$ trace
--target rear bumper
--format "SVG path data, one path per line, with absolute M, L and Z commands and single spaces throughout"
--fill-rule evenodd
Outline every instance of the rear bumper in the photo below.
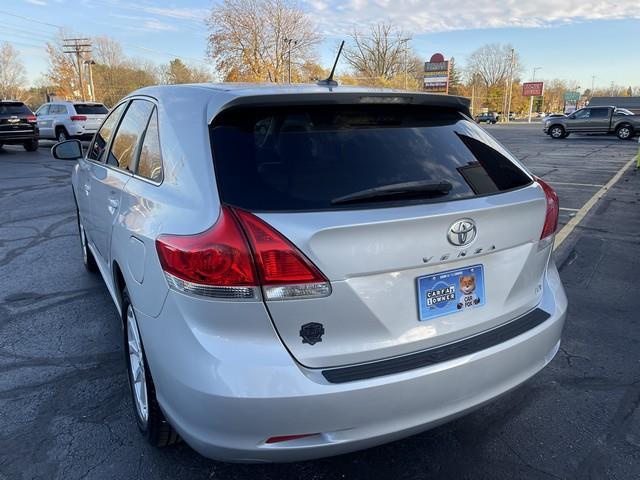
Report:
M 27 141 L 36 140 L 40 137 L 37 130 L 35 131 L 8 132 L 0 132 L 0 143 L 7 144 L 20 144 Z
M 220 336 L 214 328 L 208 329 L 189 316 L 196 313 L 197 307 L 185 306 L 186 298 L 170 291 L 160 316 L 153 318 L 138 314 L 147 355 L 162 409 L 171 423 L 191 446 L 203 455 L 221 460 L 247 462 L 294 461 L 340 454 L 388 442 L 432 428 L 478 407 L 524 382 L 551 361 L 558 349 L 566 314 L 567 302 L 555 265 L 551 262 L 547 274 L 540 308 L 551 315 L 548 319 L 522 334 L 494 346 L 448 361 L 395 374 L 337 384 L 327 383 L 319 370 L 302 368 L 292 359 L 265 318 L 257 304 L 254 315 L 232 319 L 244 333 L 242 345 L 232 335 Z M 317 433 L 311 437 L 267 445 L 264 441 L 272 436 Z

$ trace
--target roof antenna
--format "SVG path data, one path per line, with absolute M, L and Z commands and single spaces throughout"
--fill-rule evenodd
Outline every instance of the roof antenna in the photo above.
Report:
M 338 86 L 338 82 L 333 79 L 334 73 L 343 48 L 345 41 L 344 43 L 344 39 L 341 44 L 338 52 L 332 69 L 329 76 L 326 79 L 317 81 L 317 85 L 326 86 Z

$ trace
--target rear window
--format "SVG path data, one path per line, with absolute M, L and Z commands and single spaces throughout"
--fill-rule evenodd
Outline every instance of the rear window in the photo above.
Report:
M 17 102 L 13 102 L 11 103 L 0 103 L 0 115 L 15 115 L 28 114 L 32 114 L 31 110 L 23 103 Z
M 73 104 L 77 114 L 81 115 L 104 114 L 108 114 L 108 109 L 104 105 L 100 104 Z
M 243 108 L 230 109 L 220 114 L 211 125 L 211 137 L 218 188 L 223 202 L 253 211 L 295 211 L 394 206 L 416 203 L 446 201 L 496 193 L 525 186 L 531 182 L 527 174 L 510 159 L 506 151 L 473 122 L 455 110 L 410 106 L 380 105 L 331 105 L 327 106 Z M 395 191 L 395 186 L 447 185 L 445 190 L 438 188 L 438 192 Z M 381 188 L 388 192 L 391 187 L 396 194 L 377 195 L 370 190 Z

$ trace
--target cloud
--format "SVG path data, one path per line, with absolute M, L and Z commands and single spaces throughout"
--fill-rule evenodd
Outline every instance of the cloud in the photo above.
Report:
M 47 4 L 48 3 L 44 0 L 25 0 L 27 3 L 38 6 L 46 6 Z
M 178 29 L 173 25 L 166 23 L 160 21 L 156 19 L 149 19 L 143 22 L 143 28 L 147 30 L 158 31 L 177 31 Z
M 560 2 L 556 0 L 461 0 L 454 2 L 446 0 L 304 0 L 306 7 L 316 20 L 325 35 L 343 34 L 352 30 L 354 26 L 364 27 L 369 24 L 384 21 L 392 22 L 413 35 L 456 30 L 495 28 L 541 28 L 583 21 L 640 18 L 640 9 L 637 2 L 624 2 L 617 0 L 564 0 Z

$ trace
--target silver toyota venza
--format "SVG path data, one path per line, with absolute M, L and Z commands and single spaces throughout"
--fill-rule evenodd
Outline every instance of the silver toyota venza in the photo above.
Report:
M 87 270 L 100 272 L 120 313 L 135 417 L 142 434 L 156 446 L 168 445 L 180 438 L 207 457 L 238 462 L 291 461 L 333 455 L 369 447 L 420 432 L 463 414 L 518 386 L 545 366 L 557 353 L 568 303 L 551 254 L 558 221 L 558 197 L 546 183 L 532 174 L 472 120 L 466 99 L 450 96 L 331 86 L 271 86 L 220 84 L 151 87 L 139 90 L 116 104 L 83 154 L 76 139 L 55 145 L 56 158 L 78 159 L 72 177 L 83 257 Z

